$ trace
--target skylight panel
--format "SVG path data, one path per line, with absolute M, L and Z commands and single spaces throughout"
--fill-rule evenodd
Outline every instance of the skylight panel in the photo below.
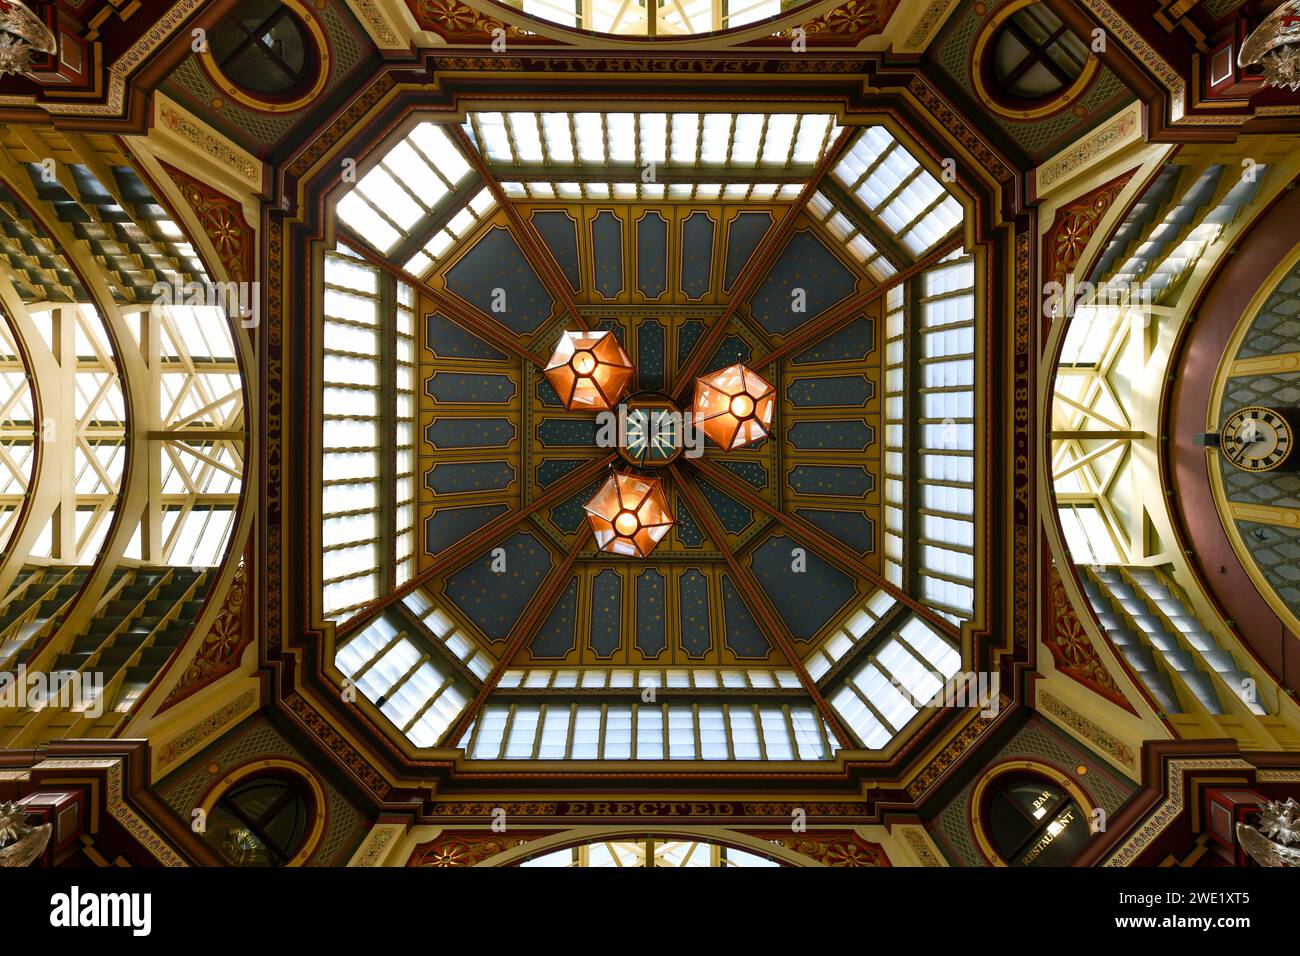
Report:
M 508 114 L 518 162 L 533 163 L 541 162 L 544 154 L 538 123 L 537 114 L 516 112 Z
M 481 112 L 474 114 L 473 124 L 478 136 L 479 149 L 488 160 L 503 162 L 513 162 L 517 158 L 511 147 L 510 138 L 506 131 L 504 114 L 497 112 Z M 438 135 L 442 133 L 441 129 L 437 131 Z
M 384 157 L 382 162 L 395 176 L 414 188 L 418 188 L 422 194 L 430 185 L 442 192 L 446 192 L 446 187 L 441 178 L 411 145 L 409 138 L 395 145 Z
M 830 755 L 827 751 L 820 719 L 810 706 L 791 706 L 790 711 L 791 722 L 794 728 L 794 734 L 800 758 L 806 760 L 817 760 L 828 759 Z
M 605 152 L 605 141 L 603 132 L 601 114 L 597 113 L 578 113 L 573 115 L 579 158 L 585 163 L 604 163 L 606 159 Z
M 642 163 L 665 163 L 667 159 L 667 140 L 668 116 L 664 113 L 639 114 L 641 156 L 637 160 Z
M 683 166 L 693 164 L 697 158 L 696 149 L 700 131 L 700 118 L 698 114 L 688 113 L 674 113 L 672 117 L 672 162 Z
M 736 161 L 746 163 L 757 162 L 765 125 L 766 118 L 763 114 L 744 113 L 736 115 L 731 147 L 731 155 Z
M 573 142 L 573 130 L 569 115 L 565 113 L 548 113 L 541 114 L 546 155 L 555 163 L 572 163 L 574 159 Z
M 711 165 L 721 165 L 727 162 L 731 140 L 732 114 L 711 113 L 704 115 L 702 132 L 698 157 L 699 162 Z
M 608 113 L 606 117 L 606 130 L 608 154 L 612 161 L 618 163 L 636 163 L 636 127 L 634 114 L 626 113 Z
M 429 122 L 425 122 L 416 127 L 408 138 L 413 145 L 419 149 L 434 169 L 453 186 L 458 185 L 471 171 L 469 164 L 455 143 L 441 125 Z
M 577 5 L 571 4 L 566 7 L 543 0 L 523 0 L 522 10 L 526 13 L 531 14 L 565 26 L 574 27 L 580 26 Z
M 821 157 L 830 139 L 830 135 L 834 130 L 834 118 L 828 114 L 804 114 L 800 123 L 794 148 L 793 161 L 797 164 L 815 165 Z
M 762 148 L 761 163 L 768 166 L 783 166 L 789 161 L 794 142 L 794 136 L 798 118 L 797 114 L 778 113 L 767 116 L 767 126 Z
M 847 218 L 841 213 L 835 212 L 826 220 L 825 224 L 827 227 L 837 239 L 844 240 L 855 231 L 854 228 Z
M 563 759 L 566 746 L 570 714 L 568 708 L 549 707 L 542 724 L 538 754 L 539 759 Z
M 643 760 L 660 760 L 664 758 L 663 717 L 662 709 L 656 708 L 640 708 L 638 712 L 636 750 L 637 758 Z
M 340 200 L 337 208 L 339 217 L 359 236 L 364 236 L 374 247 L 388 252 L 401 238 L 400 233 L 386 221 L 368 204 L 359 191 L 353 191 Z
M 847 245 L 847 249 L 854 258 L 862 264 L 876 257 L 878 253 L 874 246 L 859 233 L 851 239 Z
M 609 706 L 606 716 L 606 724 L 603 745 L 603 759 L 627 760 L 632 757 L 632 705 Z
M 668 710 L 668 723 L 669 759 L 696 759 L 695 731 L 691 708 L 687 705 L 669 705 Z
M 467 208 L 463 208 L 450 219 L 445 228 L 458 238 L 469 232 L 477 221 L 471 210 Z

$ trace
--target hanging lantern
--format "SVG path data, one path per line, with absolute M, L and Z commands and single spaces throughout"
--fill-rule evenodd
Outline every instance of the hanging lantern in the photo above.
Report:
M 607 410 L 616 405 L 631 379 L 633 372 L 632 363 L 614 335 L 610 331 L 579 332 L 567 331 L 563 335 L 545 371 L 546 377 L 568 410 Z
M 743 365 L 734 365 L 697 379 L 693 411 L 695 421 L 715 444 L 728 451 L 754 442 L 768 436 L 775 402 L 773 386 Z
M 675 522 L 668 506 L 662 482 L 658 479 L 615 472 L 601 487 L 585 507 L 600 550 L 621 555 L 644 558 L 648 556 Z

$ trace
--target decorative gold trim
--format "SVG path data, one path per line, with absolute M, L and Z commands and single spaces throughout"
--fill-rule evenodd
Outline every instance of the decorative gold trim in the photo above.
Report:
M 214 712 L 207 715 L 187 730 L 173 738 L 161 748 L 157 763 L 159 771 L 175 762 L 207 740 L 218 733 L 228 724 L 252 710 L 257 704 L 257 692 L 250 688 L 237 698 Z
M 990 785 L 999 778 L 1014 773 L 1031 773 L 1045 778 L 1063 788 L 1075 801 L 1087 817 L 1091 817 L 1097 806 L 1074 779 L 1051 765 L 1035 760 L 1014 759 L 993 766 L 981 777 L 973 791 L 968 808 L 968 820 L 980 850 L 995 867 L 1009 867 L 996 851 L 983 827 L 981 809 L 985 793 Z
M 396 34 L 394 26 L 373 0 L 348 0 L 349 5 L 360 20 L 364 21 L 368 32 L 378 45 L 386 47 L 398 47 L 403 45 L 403 41 Z
M 1235 377 L 1293 372 L 1300 369 L 1300 352 L 1294 352 L 1252 357 L 1232 361 L 1226 377 Z
M 1013 0 L 993 14 L 979 30 L 971 56 L 971 76 L 978 99 L 992 111 L 1000 115 L 1017 120 L 1028 120 L 1041 118 L 1059 112 L 1081 97 L 1099 69 L 1101 61 L 1095 56 L 1089 56 L 1082 71 L 1072 84 L 1049 102 L 1036 107 L 1025 109 L 1015 109 L 1001 104 L 985 85 L 981 67 L 984 60 L 985 49 L 1002 24 L 1014 14 L 1039 0 Z
M 209 815 L 220 797 L 242 780 L 269 770 L 285 771 L 306 781 L 312 793 L 315 804 L 311 829 L 297 853 L 287 862 L 286 867 L 302 867 L 315 851 L 324 833 L 327 805 L 324 791 L 319 781 L 309 768 L 299 762 L 280 758 L 266 758 L 251 761 L 234 768 L 209 788 L 199 805 L 205 815 Z
M 1106 27 L 1108 32 L 1126 46 L 1141 64 L 1156 74 L 1170 95 L 1169 110 L 1169 121 L 1175 125 L 1184 121 L 1186 116 L 1186 84 L 1181 75 L 1148 43 L 1139 31 L 1135 29 L 1104 0 L 1085 0 L 1086 4 Z M 1230 117 L 1197 117 L 1186 120 L 1193 125 L 1233 125 Z M 1248 120 L 1248 115 L 1237 119 L 1238 123 Z
M 1128 866 L 1185 808 L 1185 795 L 1183 779 L 1184 772 L 1198 770 L 1234 770 L 1247 771 L 1252 769 L 1252 764 L 1237 758 L 1223 758 L 1207 759 L 1193 758 L 1179 759 L 1175 758 L 1168 761 L 1166 770 L 1167 796 L 1160 806 L 1149 816 L 1138 831 L 1118 847 L 1102 865 L 1106 867 Z
M 894 829 L 901 834 L 904 841 L 913 853 L 921 866 L 929 868 L 948 866 L 936 853 L 923 827 L 919 826 L 901 826 Z
M 902 45 L 902 49 L 908 51 L 922 51 L 945 21 L 958 0 L 933 0 Z
M 249 154 L 213 130 L 205 123 L 160 93 L 155 93 L 155 114 L 154 129 L 171 134 L 184 143 L 195 148 L 222 166 L 234 172 L 249 187 L 256 191 L 261 185 L 261 164 Z
M 1228 505 L 1229 513 L 1233 520 L 1244 520 L 1285 527 L 1300 528 L 1300 510 L 1264 505 L 1259 505 L 1229 500 Z
M 1037 702 L 1040 711 L 1056 717 L 1064 727 L 1078 734 L 1099 750 L 1111 757 L 1119 764 L 1131 770 L 1137 769 L 1136 753 L 1128 744 L 1064 702 L 1045 689 L 1039 692 Z
M 383 865 L 381 861 L 388 851 L 394 839 L 404 834 L 407 828 L 401 824 L 377 824 L 347 866 L 351 867 L 374 867 Z
M 153 828 L 128 805 L 123 798 L 123 760 L 119 758 L 100 759 L 92 758 L 56 758 L 43 761 L 32 770 L 106 770 L 105 800 L 108 811 L 140 844 L 144 849 L 166 867 L 183 867 L 188 865 Z
M 1052 188 L 1086 168 L 1094 161 L 1099 161 L 1131 143 L 1141 140 L 1141 103 L 1134 103 L 1099 129 L 1056 155 L 1038 168 L 1035 179 L 1036 192 L 1040 199 Z
M 1300 770 L 1280 770 L 1261 769 L 1256 771 L 1256 782 L 1283 783 L 1300 782 Z

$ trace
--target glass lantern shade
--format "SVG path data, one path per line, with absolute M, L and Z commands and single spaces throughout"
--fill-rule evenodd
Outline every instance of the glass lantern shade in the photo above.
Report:
M 697 379 L 693 411 L 695 420 L 707 437 L 724 450 L 732 450 L 769 436 L 775 401 L 773 385 L 742 365 L 734 365 Z
M 600 411 L 614 408 L 633 376 L 633 364 L 611 331 L 565 331 L 545 371 L 545 375 L 567 409 Z
M 644 558 L 650 554 L 674 523 L 662 482 L 656 479 L 615 472 L 601 487 L 585 507 L 600 550 L 619 555 Z

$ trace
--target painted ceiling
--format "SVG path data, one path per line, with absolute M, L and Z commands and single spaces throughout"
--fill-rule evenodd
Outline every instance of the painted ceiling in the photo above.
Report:
M 804 579 L 787 575 L 798 544 L 756 502 L 819 527 L 878 572 L 880 376 L 875 317 L 864 313 L 835 334 L 768 366 L 764 357 L 832 306 L 875 286 L 870 278 L 838 255 L 814 223 L 804 220 L 700 370 L 705 373 L 739 362 L 770 376 L 780 396 L 773 438 L 726 454 L 710 441 L 699 460 L 684 454 L 667 478 L 676 525 L 649 560 L 615 559 L 584 544 L 553 611 L 523 648 L 518 663 L 590 664 L 784 662 L 741 598 L 720 551 L 725 548 L 746 565 L 765 589 L 791 635 L 809 642 L 865 587 L 858 578 L 812 553 Z M 583 204 L 520 206 L 562 268 L 591 328 L 612 330 L 635 364 L 631 395 L 672 395 L 687 362 L 764 236 L 786 212 L 785 206 Z M 597 445 L 597 418 L 587 411 L 568 412 L 536 366 L 508 356 L 433 310 L 424 316 L 419 432 L 420 518 L 428 563 L 494 518 L 531 501 L 589 461 L 611 457 Z M 551 567 L 560 562 L 587 524 L 583 507 L 606 477 L 604 470 L 572 494 L 525 520 L 507 544 L 512 593 L 502 596 L 488 555 L 437 584 L 438 593 L 490 640 L 503 641 Z M 434 281 L 488 317 L 494 288 L 519 305 L 503 318 L 531 351 L 548 355 L 569 321 L 543 288 L 498 214 L 440 269 Z M 807 284 L 808 311 L 790 314 L 791 289 Z
M 815 718 L 816 679 L 837 672 L 840 716 L 866 746 L 884 747 L 918 711 L 894 689 L 960 665 L 958 624 L 975 610 L 973 261 L 961 251 L 962 205 L 887 125 L 842 126 L 829 114 L 714 112 L 470 112 L 459 126 L 415 116 L 393 132 L 337 202 L 340 249 L 326 257 L 326 353 L 350 360 L 377 349 L 367 330 L 384 309 L 378 274 L 396 275 L 403 339 L 394 360 L 410 374 L 410 456 L 397 452 L 397 536 L 414 538 L 412 564 L 401 558 L 390 580 L 355 563 L 370 545 L 351 525 L 350 500 L 380 521 L 379 479 L 330 477 L 330 462 L 347 468 L 358 409 L 325 398 L 327 465 L 325 611 L 349 637 L 338 663 L 418 746 L 460 742 L 472 756 L 512 757 L 500 695 L 607 687 L 666 681 L 780 695 L 788 736 L 768 749 L 823 760 L 847 737 Z M 595 413 L 567 410 L 542 372 L 565 331 L 607 330 L 625 350 L 635 371 L 625 400 L 689 412 L 697 377 L 741 363 L 775 388 L 775 415 L 767 438 L 727 452 L 704 437 L 649 474 L 661 479 L 675 524 L 651 555 L 628 559 L 597 550 L 584 508 L 615 468 L 628 469 Z M 415 682 L 383 664 L 392 645 L 424 632 L 420 648 L 447 646 L 460 661 Z M 862 688 L 847 679 L 847 651 L 860 643 L 878 650 L 854 663 Z M 414 646 L 400 655 L 408 669 L 430 654 Z M 913 539 L 902 530 L 905 519 L 925 525 Z M 915 349 L 907 331 L 907 309 L 915 309 Z M 363 285 L 371 305 L 350 309 Z M 542 720 L 526 700 L 517 712 Z M 913 468 L 918 489 L 903 491 Z

